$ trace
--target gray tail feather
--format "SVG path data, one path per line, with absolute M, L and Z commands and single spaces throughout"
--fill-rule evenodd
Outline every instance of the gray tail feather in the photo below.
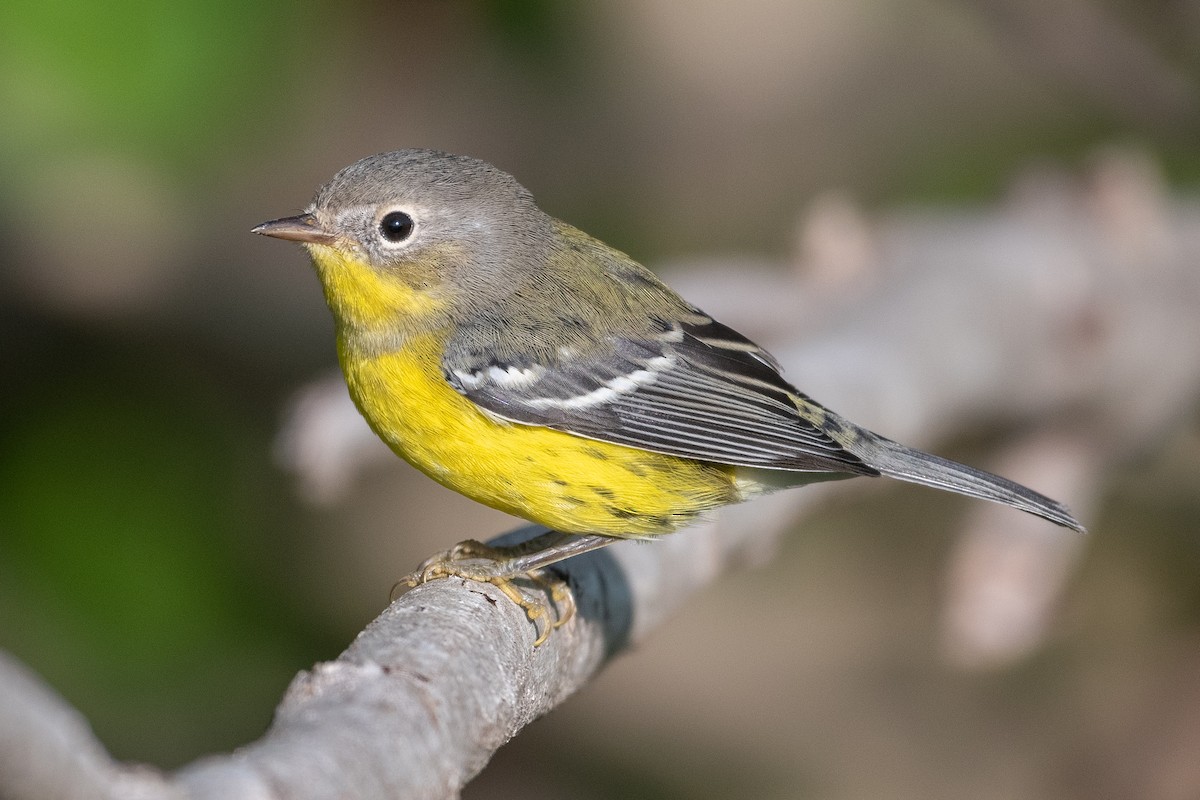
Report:
M 999 503 L 1036 515 L 1062 526 L 1085 532 L 1083 525 L 1075 519 L 1064 505 L 1011 480 L 946 459 L 901 445 L 885 438 L 873 435 L 858 443 L 857 454 L 868 464 L 884 475 L 901 480 Z

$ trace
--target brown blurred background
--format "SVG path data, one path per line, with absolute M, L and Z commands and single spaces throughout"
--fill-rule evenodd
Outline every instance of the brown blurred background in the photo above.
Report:
M 1097 147 L 1115 142 L 1144 149 L 1182 197 L 1200 181 L 1200 3 L 1195 0 L 752 0 L 678 0 L 287 3 L 7 0 L 0 12 L 0 638 L 83 712 L 115 756 L 170 767 L 256 738 L 292 674 L 337 652 L 385 604 L 390 581 L 441 545 L 510 528 L 514 521 L 454 497 L 400 463 L 370 470 L 334 503 L 310 505 L 272 458 L 273 441 L 294 390 L 334 364 L 332 324 L 302 252 L 248 234 L 255 223 L 297 211 L 336 169 L 371 152 L 417 145 L 473 154 L 517 175 L 547 209 L 654 266 L 724 258 L 788 263 L 801 209 L 825 190 L 845 190 L 874 211 L 918 204 L 960 209 L 996 202 L 1014 175 L 1039 162 L 1077 170 Z M 846 498 L 806 521 L 771 566 L 726 578 L 638 651 L 623 655 L 593 685 L 504 748 L 467 797 L 1180 798 L 1200 796 L 1200 497 L 1200 442 L 1194 406 L 1185 424 L 1128 456 L 1107 482 L 1084 559 L 1045 641 L 1033 655 L 1000 668 L 968 670 L 944 660 L 938 633 L 943 574 L 962 503 L 902 488 Z M 970 459 L 976 437 L 940 449 Z

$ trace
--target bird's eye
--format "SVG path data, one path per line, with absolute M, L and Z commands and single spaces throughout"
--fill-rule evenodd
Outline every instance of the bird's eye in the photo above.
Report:
M 379 230 L 384 239 L 392 243 L 399 243 L 409 238 L 412 234 L 415 227 L 414 221 L 407 213 L 400 211 L 392 211 L 381 218 L 379 225 Z

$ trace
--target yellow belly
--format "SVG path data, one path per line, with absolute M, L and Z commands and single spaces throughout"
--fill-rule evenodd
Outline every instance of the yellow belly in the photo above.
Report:
M 352 397 L 375 432 L 399 455 L 437 481 L 481 503 L 564 532 L 641 537 L 670 532 L 692 521 L 700 512 L 740 499 L 731 468 L 590 440 L 554 430 L 499 421 L 487 415 L 445 382 L 440 369 L 441 347 L 433 336 L 411 339 L 403 351 L 364 358 L 341 346 L 342 365 Z

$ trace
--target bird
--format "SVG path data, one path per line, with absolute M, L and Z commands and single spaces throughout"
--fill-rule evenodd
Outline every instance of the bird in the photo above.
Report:
M 493 582 L 517 600 L 509 581 L 570 556 L 623 539 L 650 539 L 679 530 L 715 508 L 816 481 L 884 476 L 1011 506 L 1073 530 L 1085 530 L 1064 505 L 1014 481 L 903 445 L 853 423 L 793 387 L 771 353 L 690 303 L 630 256 L 545 213 L 515 177 L 479 159 L 432 150 L 405 149 L 368 156 L 337 172 L 302 213 L 261 223 L 252 232 L 303 244 L 311 258 L 335 322 L 339 361 L 352 399 L 371 428 L 394 452 L 437 482 L 486 505 L 542 525 L 551 532 L 518 549 L 499 550 L 468 541 L 423 564 L 409 584 L 455 574 Z

